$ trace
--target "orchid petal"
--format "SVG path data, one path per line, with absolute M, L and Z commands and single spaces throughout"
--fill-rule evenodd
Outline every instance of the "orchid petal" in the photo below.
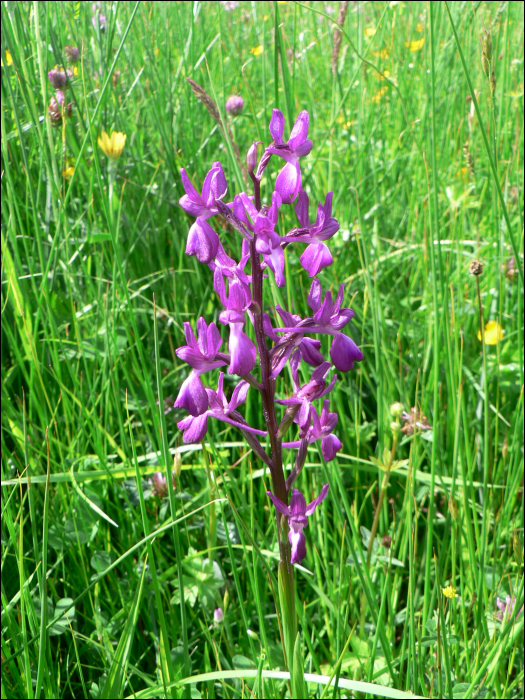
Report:
M 316 508 L 325 498 L 329 490 L 329 484 L 325 484 L 322 488 L 321 492 L 318 497 L 308 504 L 306 508 L 306 513 L 305 511 L 306 516 L 311 516 L 314 512 Z

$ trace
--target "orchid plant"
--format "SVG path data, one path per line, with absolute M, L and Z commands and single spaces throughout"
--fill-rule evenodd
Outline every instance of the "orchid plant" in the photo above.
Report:
M 226 203 L 227 183 L 221 164 L 215 161 L 204 180 L 200 194 L 183 168 L 181 174 L 185 193 L 180 200 L 181 207 L 196 219 L 188 233 L 186 251 L 212 270 L 214 288 L 224 309 L 219 316 L 220 323 L 229 327 L 228 352 L 221 352 L 222 338 L 215 323 L 207 324 L 202 316 L 197 322 L 197 339 L 189 323 L 184 323 L 186 344 L 177 350 L 177 356 L 193 368 L 180 389 L 174 406 L 187 409 L 189 415 L 178 423 L 185 443 L 200 442 L 206 434 L 209 418 L 214 418 L 239 428 L 252 449 L 269 468 L 273 490 L 267 492 L 276 509 L 280 553 L 279 589 L 287 661 L 290 671 L 297 633 L 293 564 L 300 564 L 306 555 L 305 529 L 309 518 L 328 493 L 328 484 L 324 485 L 319 496 L 308 505 L 300 490 L 292 488 L 305 463 L 308 445 L 320 439 L 323 458 L 330 462 L 341 448 L 341 440 L 333 433 L 338 421 L 337 413 L 330 411 L 328 397 L 338 379 L 335 374 L 328 380 L 332 365 L 341 372 L 348 372 L 364 356 L 355 343 L 343 330 L 354 315 L 353 309 L 343 307 L 344 288 L 341 284 L 334 301 L 330 290 L 323 295 L 321 283 L 315 276 L 333 261 L 327 242 L 338 230 L 339 224 L 332 214 L 332 192 L 328 193 L 323 204 L 319 203 L 315 222 L 309 219 L 309 198 L 302 186 L 300 159 L 310 153 L 313 143 L 308 139 L 309 115 L 305 110 L 299 114 L 288 140 L 284 140 L 285 121 L 282 113 L 274 108 L 269 127 L 272 140 L 257 164 L 257 148 L 260 142 L 254 142 L 247 153 L 247 169 L 253 184 L 253 195 L 242 192 Z M 292 244 L 307 244 L 300 257 L 301 265 L 313 279 L 307 301 L 313 315 L 304 319 L 276 305 L 282 325 L 273 326 L 264 304 L 263 285 L 271 272 L 278 287 L 285 286 L 285 248 Z M 242 238 L 241 260 L 232 259 L 225 251 L 218 234 L 208 221 L 217 216 L 223 216 Z M 245 401 L 250 387 L 261 395 L 266 431 L 250 426 L 238 409 Z M 261 203 L 261 179 L 273 155 L 286 161 L 275 180 L 275 188 L 267 205 Z M 203 386 L 201 375 L 220 367 L 240 379 L 228 401 L 224 391 L 224 371 L 220 372 L 217 391 Z M 293 203 L 299 224 L 282 237 L 276 230 L 281 206 Z M 288 398 L 276 398 L 277 381 L 287 363 L 291 370 L 294 391 Z M 297 450 L 292 470 L 286 479 L 283 467 L 283 449 Z M 323 356 L 317 334 L 331 335 L 330 362 Z M 309 381 L 301 384 L 301 363 L 314 367 Z M 297 438 L 287 442 L 283 439 L 294 424 L 298 427 Z M 313 403 L 322 397 L 324 401 L 320 417 Z M 255 343 L 246 331 L 248 322 L 253 327 Z M 270 449 L 268 454 L 260 438 L 267 438 Z M 285 407 L 279 420 L 277 413 L 278 405 Z

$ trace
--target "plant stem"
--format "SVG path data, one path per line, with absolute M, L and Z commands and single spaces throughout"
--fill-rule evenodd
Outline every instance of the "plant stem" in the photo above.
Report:
M 367 558 L 367 567 L 371 566 L 370 565 L 373 544 L 378 527 L 379 519 L 384 498 L 386 493 L 389 480 L 389 476 L 392 465 L 397 447 L 398 431 L 396 430 L 393 435 L 393 442 L 388 463 L 385 468 L 379 499 L 375 513 L 369 540 Z
M 259 255 L 256 250 L 257 233 L 250 243 L 250 253 L 252 273 L 252 294 L 255 310 L 253 314 L 255 333 L 260 362 L 260 392 L 262 400 L 264 416 L 269 435 L 271 451 L 271 464 L 270 468 L 273 492 L 283 503 L 288 504 L 288 493 L 282 465 L 282 440 L 278 434 L 278 424 L 276 416 L 274 399 L 275 391 L 275 380 L 270 378 L 271 370 L 270 359 L 263 327 L 263 278 Z M 295 608 L 294 570 L 291 560 L 291 546 L 288 540 L 286 520 L 276 513 L 280 555 L 279 572 L 279 594 L 282 612 L 287 663 L 290 673 L 293 656 L 293 648 L 297 632 L 297 622 Z M 260 191 L 260 181 L 253 178 L 256 206 L 259 212 L 261 208 Z

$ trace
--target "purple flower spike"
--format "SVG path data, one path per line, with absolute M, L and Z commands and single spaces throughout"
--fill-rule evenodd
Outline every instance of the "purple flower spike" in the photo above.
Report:
M 237 279 L 229 280 L 229 297 L 226 296 L 223 276 L 220 270 L 216 269 L 214 275 L 214 286 L 226 310 L 219 315 L 220 322 L 230 327 L 229 346 L 231 360 L 228 373 L 243 376 L 252 371 L 256 361 L 256 349 L 252 340 L 244 333 L 243 329 L 245 322 L 245 313 L 251 302 L 251 293 Z
M 181 177 L 186 194 L 181 197 L 179 201 L 180 206 L 190 215 L 204 219 L 217 215 L 216 200 L 220 200 L 225 196 L 227 189 L 227 185 L 223 170 L 220 162 L 214 162 L 204 181 L 201 196 L 197 191 L 191 182 L 184 168 L 181 168 Z
M 275 186 L 276 190 L 281 197 L 283 203 L 289 203 L 295 199 L 301 187 L 301 173 L 298 159 L 309 154 L 313 145 L 308 138 L 309 116 L 307 111 L 303 110 L 297 118 L 287 143 L 283 143 L 284 117 L 280 110 L 274 109 L 270 125 L 270 132 L 274 140 L 274 144 L 267 148 L 267 152 L 281 157 L 288 162 L 278 175 Z
M 285 504 L 268 490 L 267 494 L 271 499 L 277 511 L 288 518 L 289 531 L 288 535 L 292 550 L 291 562 L 300 564 L 306 555 L 306 539 L 303 530 L 307 525 L 309 516 L 313 514 L 316 508 L 325 498 L 329 489 L 329 485 L 325 484 L 322 489 L 320 495 L 309 504 L 307 505 L 303 494 L 297 489 L 293 489 L 289 507 Z

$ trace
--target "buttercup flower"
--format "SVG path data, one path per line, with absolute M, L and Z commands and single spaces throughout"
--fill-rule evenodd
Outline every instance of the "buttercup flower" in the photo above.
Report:
M 327 494 L 329 489 L 329 484 L 325 484 L 322 488 L 320 495 L 309 504 L 307 505 L 303 494 L 297 489 L 293 489 L 290 503 L 290 507 L 285 504 L 271 492 L 267 490 L 267 494 L 271 499 L 277 511 L 288 518 L 288 522 L 289 530 L 288 535 L 292 550 L 291 563 L 301 563 L 306 555 L 306 539 L 303 530 L 307 525 L 308 521 L 307 518 L 313 514 L 319 503 L 323 501 Z
M 101 136 L 98 137 L 98 144 L 107 157 L 115 159 L 121 155 L 126 141 L 126 134 L 113 131 L 109 137 L 106 131 L 102 131 Z
M 442 592 L 444 596 L 448 598 L 452 598 L 456 597 L 457 593 L 455 588 L 451 585 L 448 586 L 442 589 Z
M 496 345 L 503 338 L 504 334 L 504 330 L 497 321 L 490 321 L 486 323 L 484 331 L 484 341 L 486 345 Z M 477 336 L 481 342 L 481 331 L 478 331 Z

